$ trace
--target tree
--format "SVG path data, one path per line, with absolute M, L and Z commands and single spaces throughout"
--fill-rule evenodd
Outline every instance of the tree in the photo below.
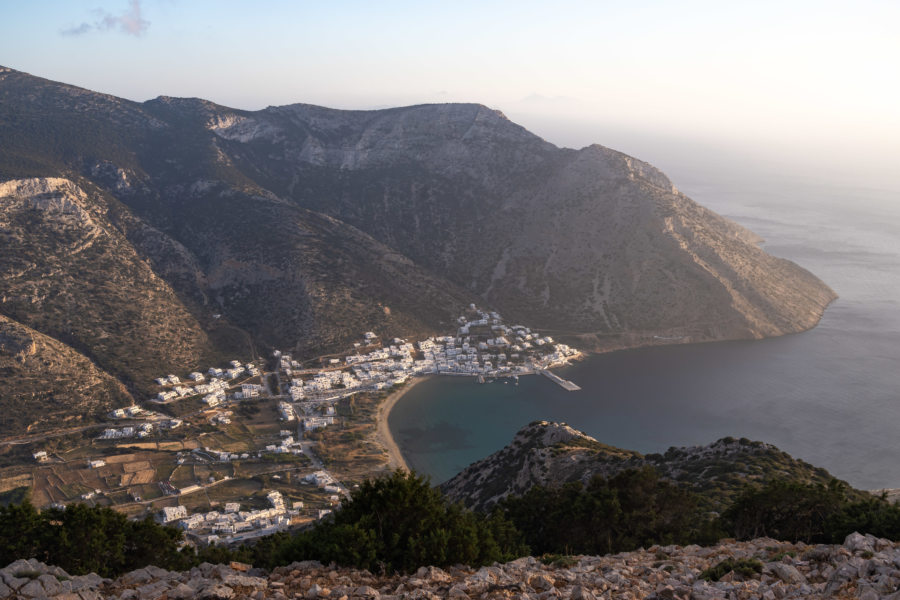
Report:
M 0 507 L 0 564 L 7 565 L 19 558 L 27 558 L 37 556 L 42 540 L 40 515 L 28 499 L 19 504 Z
M 73 504 L 63 508 L 51 508 L 39 513 L 27 500 L 20 504 L 0 508 L 0 562 L 8 564 L 19 558 L 36 558 L 44 563 L 57 565 L 73 574 L 80 575 L 95 572 L 105 577 L 113 577 L 130 570 L 152 564 L 172 569 L 188 567 L 192 559 L 177 552 L 183 534 L 175 529 L 158 525 L 151 520 L 130 521 L 122 514 L 108 508 Z
M 112 576 L 121 571 L 125 560 L 124 548 L 127 524 L 127 517 L 108 508 L 92 508 L 82 504 L 72 504 L 63 509 L 50 509 L 42 513 L 43 520 L 51 529 L 55 529 L 56 544 L 47 548 L 47 563 L 60 566 L 73 573 L 80 574 L 95 572 L 105 577 Z
M 526 550 L 512 525 L 500 515 L 489 517 L 475 514 L 445 500 L 440 491 L 432 487 L 427 478 L 398 470 L 389 476 L 367 480 L 346 499 L 330 521 L 322 523 L 310 531 L 299 534 L 285 543 L 281 551 L 276 553 L 276 560 L 282 564 L 295 560 L 314 559 L 374 570 L 410 571 L 422 565 L 482 564 L 515 557 Z
M 179 552 L 179 545 L 183 538 L 183 533 L 174 527 L 161 526 L 154 522 L 150 516 L 140 521 L 128 521 L 124 545 L 124 571 L 130 571 L 151 564 L 171 570 L 180 570 L 189 567 L 189 559 Z
M 525 541 L 536 553 L 564 553 L 603 554 L 629 550 L 658 543 L 691 543 L 719 538 L 712 522 L 698 507 L 698 496 L 660 479 L 657 471 L 650 466 L 635 470 L 626 470 L 609 479 L 596 475 L 586 487 L 580 482 L 570 482 L 560 487 L 550 488 L 535 486 L 520 498 L 510 497 L 501 502 L 496 509 L 504 515 L 522 532 Z
M 727 528 L 739 539 L 749 539 L 766 536 L 781 540 L 802 541 L 807 543 L 830 541 L 825 525 L 840 514 L 847 502 L 846 497 L 847 485 L 833 478 L 827 486 L 775 480 L 762 487 L 752 487 L 743 492 L 722 516 Z

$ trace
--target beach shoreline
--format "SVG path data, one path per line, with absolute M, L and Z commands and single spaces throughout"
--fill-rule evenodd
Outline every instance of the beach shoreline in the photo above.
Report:
M 390 393 L 378 409 L 376 420 L 376 438 L 379 444 L 383 446 L 388 454 L 388 462 L 386 467 L 390 472 L 399 469 L 409 472 L 409 468 L 400 450 L 389 429 L 388 420 L 391 410 L 402 397 L 420 383 L 430 377 L 427 376 L 412 378 L 399 389 Z

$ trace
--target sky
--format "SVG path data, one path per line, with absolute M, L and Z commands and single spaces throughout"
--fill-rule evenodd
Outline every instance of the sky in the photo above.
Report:
M 817 176 L 842 177 L 849 181 L 865 178 L 900 189 L 900 6 L 896 0 L 814 1 L 631 0 L 483 1 L 373 1 L 99 0 L 0 0 L 0 64 L 31 74 L 141 101 L 161 95 L 201 97 L 243 110 L 300 102 L 343 108 L 375 108 L 431 102 L 477 102 L 495 108 L 555 144 L 573 147 L 599 142 L 664 166 L 747 160 Z

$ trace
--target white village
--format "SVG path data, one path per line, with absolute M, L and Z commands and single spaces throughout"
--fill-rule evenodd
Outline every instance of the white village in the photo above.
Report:
M 156 483 L 163 497 L 178 501 L 156 513 L 157 521 L 182 528 L 195 544 L 233 544 L 326 517 L 350 492 L 325 466 L 317 454 L 312 432 L 335 425 L 338 403 L 358 393 L 389 391 L 415 377 L 434 375 L 467 376 L 482 384 L 500 380 L 517 386 L 520 375 L 543 374 L 569 391 L 580 388 L 548 371 L 582 357 L 579 351 L 521 325 L 507 326 L 498 313 L 481 311 L 472 304 L 465 316 L 458 317 L 456 334 L 411 341 L 395 338 L 384 344 L 374 332 L 366 332 L 348 355 L 318 359 L 306 367 L 289 354 L 274 350 L 274 371 L 264 372 L 254 364 L 232 360 L 226 368 L 211 367 L 204 373 L 194 371 L 181 378 L 173 373 L 155 379 L 160 391 L 143 406 L 120 407 L 107 415 L 110 422 L 122 421 L 121 426 L 107 427 L 95 438 L 99 441 L 143 440 L 179 429 L 189 420 L 214 429 L 232 424 L 238 408 L 264 401 L 276 403 L 279 426 L 277 441 L 260 443 L 255 451 L 237 452 L 205 445 L 176 453 L 176 466 L 209 466 L 285 460 L 295 457 L 307 468 L 298 470 L 294 462 L 266 471 L 275 483 L 293 467 L 295 480 L 318 491 L 312 503 L 286 499 L 277 489 L 262 490 L 268 506 L 249 508 L 231 500 L 208 511 L 190 510 L 180 500 L 231 480 L 232 475 L 175 483 L 165 478 Z M 88 460 L 89 470 L 104 470 L 107 461 L 94 458 Z M 199 407 L 174 417 L 169 413 L 179 404 Z M 97 488 L 81 498 L 98 500 L 104 493 Z M 45 451 L 34 453 L 35 460 L 42 463 L 51 460 Z M 134 490 L 128 494 L 133 502 L 145 502 Z

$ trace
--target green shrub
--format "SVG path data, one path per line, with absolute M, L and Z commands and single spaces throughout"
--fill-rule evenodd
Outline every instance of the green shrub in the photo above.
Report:
M 511 559 L 527 553 L 520 535 L 510 522 L 498 514 L 486 516 L 473 513 L 446 501 L 440 491 L 432 487 L 426 478 L 397 470 L 390 476 L 365 481 L 330 519 L 310 530 L 285 539 L 271 554 L 272 565 L 310 559 L 375 570 L 408 572 L 425 565 L 446 566 L 456 564 L 479 565 Z
M 726 559 L 716 565 L 705 570 L 701 573 L 700 578 L 710 582 L 718 581 L 730 571 L 745 578 L 752 578 L 753 576 L 762 572 L 763 566 L 761 562 L 755 559 Z
M 900 507 L 891 504 L 882 498 L 862 496 L 834 478 L 828 485 L 808 484 L 786 481 L 773 481 L 762 487 L 748 487 L 723 514 L 721 527 L 739 539 L 767 537 L 788 541 L 801 541 L 807 543 L 841 543 L 847 535 L 855 531 L 895 540 L 900 539 Z
M 130 521 L 122 514 L 105 507 L 90 507 L 80 504 L 69 505 L 64 509 L 53 508 L 39 512 L 27 501 L 20 504 L 0 508 L 0 563 L 8 564 L 19 558 L 36 558 L 44 563 L 56 565 L 73 574 L 80 575 L 95 572 L 105 577 L 110 577 L 151 564 L 171 569 L 190 567 L 190 557 L 177 551 L 183 533 L 173 528 L 163 527 L 150 520 Z
M 548 566 L 559 568 L 569 568 L 578 563 L 577 557 L 564 554 L 545 554 L 540 557 L 541 563 Z
M 572 552 L 582 554 L 603 554 L 632 550 L 657 544 L 712 543 L 725 536 L 715 529 L 715 522 L 699 508 L 697 495 L 661 479 L 654 468 L 647 467 L 637 470 L 626 470 L 607 480 L 597 476 L 586 487 L 577 481 L 558 488 L 533 487 L 521 497 L 510 497 L 501 502 L 496 509 L 509 519 L 522 533 L 526 542 L 535 552 L 561 554 Z

